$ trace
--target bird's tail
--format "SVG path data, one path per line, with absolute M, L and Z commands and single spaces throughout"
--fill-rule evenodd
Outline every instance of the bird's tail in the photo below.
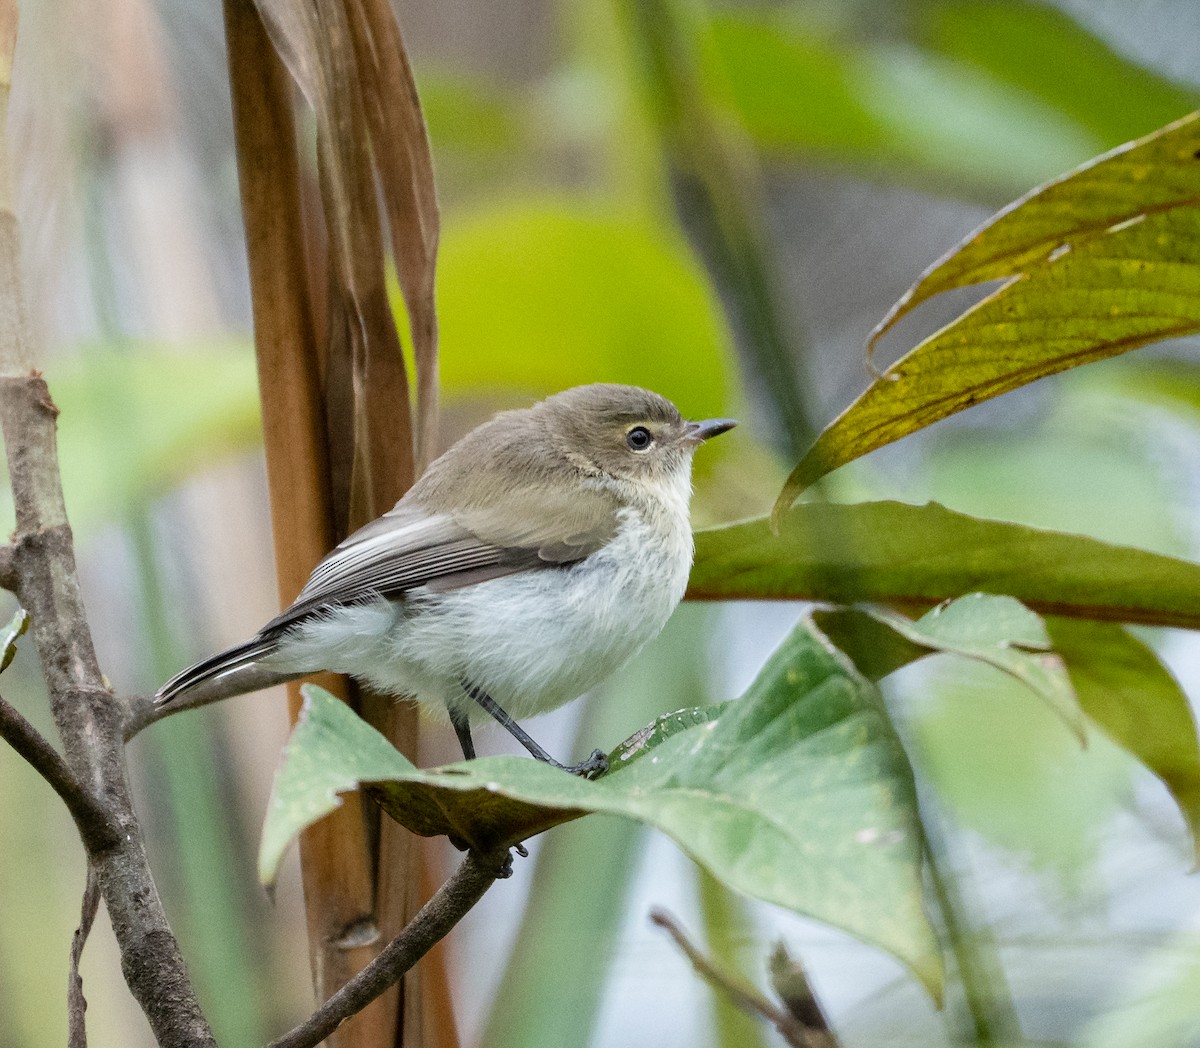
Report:
M 259 636 L 241 644 L 209 657 L 184 670 L 163 685 L 155 695 L 155 704 L 160 706 L 176 701 L 185 696 L 202 701 L 211 701 L 257 690 L 294 679 L 305 674 L 292 671 L 278 670 L 262 665 L 258 661 L 276 651 L 277 641 Z

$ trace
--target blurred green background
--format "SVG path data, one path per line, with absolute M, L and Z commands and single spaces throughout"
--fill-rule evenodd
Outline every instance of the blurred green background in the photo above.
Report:
M 1200 8 L 1190 0 L 700 2 L 696 0 L 396 0 L 428 117 L 445 220 L 439 279 L 445 444 L 492 412 L 583 381 L 616 380 L 655 387 L 693 417 L 735 413 L 744 426 L 698 458 L 697 523 L 764 514 L 801 446 L 866 384 L 862 347 L 871 326 L 914 279 L 998 207 L 1091 156 L 1167 123 L 1200 105 Z M 191 659 L 246 636 L 276 611 L 219 5 L 183 0 L 102 0 L 80 5 L 24 2 L 12 93 L 18 208 L 34 322 L 60 419 L 65 484 L 102 666 L 117 688 L 148 691 Z M 998 967 L 992 987 L 1032 1041 L 1090 1046 L 1200 1044 L 1200 888 L 1183 824 L 1158 783 L 1102 737 L 1081 752 L 1060 722 L 985 671 L 932 660 L 902 672 L 888 688 L 930 804 L 945 816 L 942 849 L 971 942 Z M 823 928 L 726 895 L 663 841 L 596 817 L 555 831 L 466 921 L 449 947 L 460 1028 L 466 1045 L 767 1045 L 773 1036 L 714 1000 L 646 917 L 651 904 L 670 906 L 713 950 L 760 985 L 776 938 L 803 958 L 847 1045 L 972 1043 L 979 1031 L 957 989 L 941 1015 L 895 962 Z M 1198 558 L 1200 379 L 1192 345 L 1173 344 L 1047 381 L 958 417 L 835 475 L 831 496 L 939 500 L 959 510 L 1084 533 Z M 257 833 L 286 725 L 281 696 L 264 694 L 174 719 L 136 740 L 129 755 L 160 888 L 222 1045 L 259 1045 L 306 1013 L 310 997 L 297 871 L 287 868 L 272 908 L 253 877 Z M 82 852 L 54 796 L 16 756 L 0 751 L 0 1045 L 28 1048 L 63 1044 L 67 951 L 83 882 Z M 799 613 L 798 607 L 683 608 L 664 636 L 599 695 L 543 719 L 536 734 L 555 751 L 610 745 L 663 711 L 737 694 Z M 101 919 L 82 966 L 93 1046 L 149 1046 L 151 1034 L 122 987 L 115 947 Z M 6 675 L 3 693 L 43 729 L 52 730 L 29 645 Z M 1190 634 L 1145 633 L 1194 699 L 1200 692 L 1200 648 Z M 900 352 L 972 299 L 930 302 L 885 341 L 884 354 Z M 452 758 L 454 742 L 431 730 L 424 759 Z

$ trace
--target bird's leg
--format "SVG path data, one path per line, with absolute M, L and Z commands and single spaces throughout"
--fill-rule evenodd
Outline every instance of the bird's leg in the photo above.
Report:
M 601 750 L 594 750 L 587 760 L 572 766 L 566 766 L 556 760 L 521 728 L 486 692 L 464 680 L 462 686 L 469 696 L 475 701 L 515 738 L 532 756 L 538 760 L 571 773 L 589 779 L 593 779 L 605 773 L 608 768 L 608 758 Z
M 465 760 L 473 760 L 476 756 L 467 713 L 447 703 L 447 707 L 452 725 L 455 731 L 463 753 Z

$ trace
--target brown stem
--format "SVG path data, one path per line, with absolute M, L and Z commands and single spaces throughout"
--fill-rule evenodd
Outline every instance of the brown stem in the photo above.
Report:
M 284 5 L 242 0 L 224 0 L 227 48 L 243 220 L 245 227 L 277 576 L 282 606 L 292 603 L 315 565 L 336 542 L 319 347 L 309 295 L 308 249 L 293 114 L 293 86 L 267 34 L 259 9 L 270 7 L 279 15 Z M 301 834 L 301 864 L 313 975 L 318 999 L 326 999 L 376 957 L 376 936 L 363 933 L 378 928 L 362 794 L 347 794 L 342 807 Z M 385 1001 L 362 1013 L 339 1032 L 335 1048 L 367 1048 L 393 1041 L 396 1011 Z M 331 350 L 327 355 L 324 380 L 350 362 Z M 349 693 L 346 680 L 326 676 L 319 683 L 343 698 Z M 289 696 L 293 722 L 300 708 L 298 688 L 290 687 Z M 327 230 L 330 238 L 351 235 L 341 226 Z M 315 10 L 315 5 L 300 5 L 296 10 Z
M 220 701 L 277 685 L 293 679 L 295 675 L 289 675 L 265 669 L 258 669 L 238 675 L 235 685 L 219 678 L 204 683 L 165 705 L 157 705 L 153 695 L 136 695 L 126 697 L 127 713 L 124 729 L 125 742 L 129 741 L 144 729 L 168 716 L 205 706 Z
M 0 736 L 41 775 L 65 803 L 89 852 L 101 851 L 117 843 L 118 831 L 108 812 L 98 800 L 85 790 L 57 751 L 12 705 L 0 696 Z
M 97 662 L 76 573 L 72 538 L 62 497 L 55 436 L 56 410 L 41 375 L 22 371 L 25 343 L 13 333 L 24 329 L 23 303 L 8 296 L 20 286 L 3 272 L 17 267 L 16 230 L 10 213 L 0 212 L 0 315 L 10 318 L 0 341 L 0 411 L 17 519 L 16 553 L 19 599 L 28 611 L 68 769 L 81 789 L 90 791 L 104 809 L 117 839 L 103 847 L 85 837 L 120 949 L 125 978 L 161 1045 L 211 1048 L 215 1043 L 194 995 L 178 945 L 170 929 L 149 868 L 127 778 L 123 746 L 124 709 L 105 684 Z
M 351 979 L 307 1020 L 271 1044 L 270 1048 L 312 1048 L 333 1032 L 346 1019 L 364 1008 L 402 978 L 479 900 L 496 879 L 509 876 L 512 861 L 506 848 L 484 854 L 469 853 L 456 871 L 439 889 L 398 936 L 391 941 L 369 965 Z
M 70 955 L 68 991 L 68 1048 L 86 1048 L 87 1044 L 85 1019 L 86 1007 L 79 970 L 79 966 L 84 946 L 89 935 L 97 912 L 100 895 L 98 880 L 94 866 L 89 862 L 85 887 L 81 907 L 80 923 L 73 936 Z

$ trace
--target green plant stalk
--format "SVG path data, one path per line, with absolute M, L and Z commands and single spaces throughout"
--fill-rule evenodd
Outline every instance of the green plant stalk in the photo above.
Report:
M 594 142 L 596 159 L 601 166 L 604 190 L 620 209 L 657 222 L 672 212 L 671 186 L 666 161 L 659 146 L 659 131 L 640 96 L 633 58 L 624 28 L 619 0 L 598 4 L 580 4 L 567 1 L 559 4 L 560 17 L 568 29 L 568 61 L 572 71 L 581 69 L 602 81 L 613 100 L 614 117 L 603 126 L 603 137 Z
M 567 1044 L 586 1044 L 595 1022 L 614 954 L 630 878 L 637 866 L 645 831 L 631 820 L 605 817 L 587 819 L 554 829 L 539 851 L 533 884 L 514 948 L 499 988 L 481 1042 L 484 1048 L 550 1048 Z
M 738 961 L 736 930 L 751 927 L 751 921 L 746 905 L 703 868 L 695 867 L 700 908 L 709 957 L 723 970 L 741 977 L 753 986 L 756 982 Z M 761 1021 L 738 1008 L 726 994 L 711 990 L 710 996 L 714 1022 L 714 1041 L 721 1048 L 767 1048 L 765 1027 Z
M 954 966 L 961 987 L 971 1034 L 970 1042 L 982 1048 L 994 1048 L 1021 1043 L 1023 1039 L 1012 995 L 993 941 L 985 930 L 972 926 L 967 902 L 956 881 L 946 873 L 950 860 L 939 822 L 940 814 L 931 815 L 930 804 L 921 803 L 921 820 L 924 837 L 924 857 L 930 885 L 943 921 L 946 938 L 955 962 Z M 947 1022 L 955 1021 L 954 1010 L 947 1009 Z M 956 1030 L 952 1030 L 952 1039 L 959 1041 Z
M 729 306 L 736 331 L 758 374 L 756 386 L 775 406 L 780 439 L 787 454 L 795 456 L 808 446 L 815 434 L 802 389 L 798 367 L 807 351 L 793 336 L 772 279 L 769 258 L 753 203 L 758 197 L 757 176 L 746 150 L 734 150 L 731 127 L 719 118 L 702 82 L 697 43 L 703 39 L 702 12 L 691 11 L 679 0 L 624 0 L 625 24 L 640 63 L 649 106 L 657 118 L 665 151 L 677 178 L 677 200 L 684 224 L 690 226 Z

